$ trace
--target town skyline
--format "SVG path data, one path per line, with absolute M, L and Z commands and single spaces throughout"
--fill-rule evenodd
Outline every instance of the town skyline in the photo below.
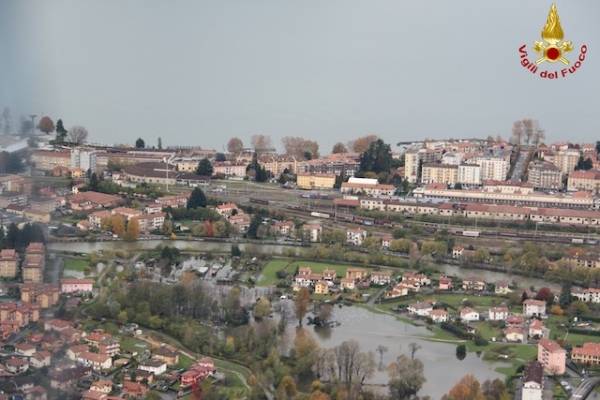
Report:
M 532 76 L 520 66 L 518 48 L 524 43 L 530 45 L 538 39 L 550 2 L 509 2 L 481 5 L 435 3 L 435 8 L 408 2 L 383 2 L 377 7 L 365 7 L 355 2 L 344 8 L 333 2 L 305 10 L 299 5 L 282 6 L 269 2 L 251 8 L 186 2 L 176 9 L 160 7 L 157 1 L 141 10 L 132 4 L 118 11 L 116 2 L 88 3 L 72 10 L 69 1 L 57 1 L 51 5 L 25 1 L 3 3 L 1 40 L 10 55 L 0 88 L 0 104 L 12 107 L 15 115 L 32 113 L 63 118 L 67 125 L 84 125 L 93 141 L 109 144 L 131 142 L 141 135 L 154 144 L 159 136 L 168 145 L 190 145 L 199 141 L 219 150 L 223 145 L 222 137 L 238 136 L 246 141 L 253 134 L 269 134 L 277 144 L 283 136 L 300 136 L 319 141 L 323 148 L 330 148 L 335 142 L 372 133 L 391 143 L 422 138 L 507 136 L 515 119 L 528 118 L 539 120 L 550 142 L 566 137 L 579 142 L 593 142 L 600 126 L 593 110 L 600 83 L 594 71 L 598 70 L 594 41 L 600 34 L 592 16 L 599 5 L 591 1 L 557 3 L 565 34 L 577 46 L 585 43 L 590 47 L 589 56 L 576 75 L 560 81 L 545 81 Z M 110 19 L 114 23 L 108 32 L 96 24 Z M 23 33 L 16 38 L 8 33 L 19 24 Z M 503 21 L 511 21 L 511 32 L 500 29 Z M 150 29 L 168 23 L 170 30 Z M 52 23 L 63 18 L 72 22 L 68 24 Z M 493 47 L 497 58 L 489 59 Z M 438 46 L 445 40 L 451 45 Z

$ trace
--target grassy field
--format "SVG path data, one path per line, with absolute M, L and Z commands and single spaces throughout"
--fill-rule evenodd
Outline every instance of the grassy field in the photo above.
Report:
M 89 260 L 84 259 L 66 258 L 64 261 L 64 269 L 67 270 L 72 270 L 81 272 L 85 272 L 89 267 L 90 269 Z
M 121 339 L 121 349 L 125 351 L 133 353 L 134 352 L 141 353 L 150 346 L 143 341 L 129 336 L 123 336 Z
M 276 272 L 284 270 L 291 274 L 295 272 L 298 267 L 302 266 L 311 267 L 313 272 L 319 273 L 326 269 L 334 269 L 339 277 L 345 276 L 347 269 L 352 267 L 361 268 L 365 268 L 365 267 L 342 264 L 316 262 L 310 261 L 292 261 L 279 259 L 269 261 L 265 266 L 258 282 L 258 286 L 268 286 L 276 284 L 278 280 Z

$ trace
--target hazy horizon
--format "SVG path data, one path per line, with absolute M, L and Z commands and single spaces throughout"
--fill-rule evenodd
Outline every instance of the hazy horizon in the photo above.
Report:
M 519 63 L 518 47 L 538 41 L 551 1 L 506 0 L 501 2 L 455 1 L 346 0 L 287 2 L 272 0 L 243 1 L 75 0 L 7 0 L 0 2 L 0 44 L 4 57 L 0 85 L 0 107 L 11 106 L 15 123 L 19 114 L 50 115 L 53 119 L 62 118 L 67 126 L 82 125 L 88 128 L 91 142 L 132 144 L 140 136 L 151 146 L 161 137 L 164 145 L 200 145 L 221 150 L 231 136 L 239 136 L 248 145 L 251 134 L 269 134 L 278 147 L 283 136 L 302 136 L 318 141 L 324 154 L 336 143 L 374 132 L 389 143 L 426 138 L 509 136 L 512 122 L 523 117 L 537 118 L 547 134 L 547 141 L 568 140 L 591 143 L 599 137 L 600 121 L 597 117 L 600 63 L 596 55 L 600 31 L 600 3 L 594 0 L 556 1 L 567 40 L 573 40 L 576 49 L 567 56 L 574 62 L 583 43 L 589 46 L 587 58 L 578 72 L 565 80 L 547 81 L 531 75 Z

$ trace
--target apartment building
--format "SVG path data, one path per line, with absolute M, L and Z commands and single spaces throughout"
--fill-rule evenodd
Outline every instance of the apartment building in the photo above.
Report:
M 416 183 L 419 181 L 420 167 L 423 164 L 435 163 L 438 159 L 438 154 L 435 150 L 431 149 L 416 149 L 405 152 L 405 163 L 404 176 L 408 181 L 412 183 Z
M 70 168 L 71 162 L 71 154 L 70 150 L 61 150 L 57 151 L 49 150 L 34 150 L 31 155 L 30 161 L 36 169 L 48 172 L 52 171 L 54 168 L 59 167 L 67 169 Z
M 0 251 L 0 277 L 5 278 L 15 278 L 17 274 L 17 255 L 14 249 L 4 249 Z
M 528 170 L 528 178 L 527 182 L 532 185 L 535 189 L 548 190 L 557 190 L 562 188 L 562 173 L 558 167 L 552 163 L 545 161 L 537 161 L 530 163 Z
M 553 162 L 560 170 L 564 174 L 570 174 L 575 168 L 579 160 L 580 156 L 580 150 L 570 148 L 557 151 L 553 158 Z
M 453 185 L 457 183 L 458 179 L 458 165 L 436 164 L 423 164 L 422 168 L 421 183 L 426 184 L 436 183 L 448 185 Z
M 510 160 L 504 157 L 491 156 L 475 157 L 474 162 L 481 167 L 480 174 L 482 182 L 486 180 L 502 181 L 506 179 L 510 168 Z
M 562 375 L 565 373 L 566 357 L 566 351 L 555 341 L 548 339 L 541 339 L 538 344 L 538 361 L 543 367 L 545 372 L 551 375 Z
M 93 172 L 97 172 L 97 150 L 90 148 L 84 148 L 78 147 L 72 149 L 70 156 L 70 169 L 78 169 L 85 172 L 89 171 Z
M 482 181 L 481 176 L 481 167 L 476 164 L 460 164 L 458 167 L 458 183 L 462 185 L 471 186 L 477 186 L 481 185 Z

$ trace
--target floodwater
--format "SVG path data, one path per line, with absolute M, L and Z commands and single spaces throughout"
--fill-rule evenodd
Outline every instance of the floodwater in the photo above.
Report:
M 408 323 L 401 321 L 390 315 L 374 313 L 366 309 L 357 306 L 340 308 L 336 306 L 331 320 L 339 322 L 340 326 L 332 328 L 317 328 L 313 326 L 307 326 L 319 343 L 321 347 L 328 348 L 336 346 L 347 340 L 356 340 L 360 345 L 361 351 L 372 351 L 375 356 L 376 363 L 379 364 L 379 355 L 375 349 L 380 345 L 386 346 L 388 350 L 383 356 L 383 370 L 378 370 L 375 374 L 367 383 L 373 385 L 385 385 L 388 381 L 388 377 L 385 367 L 401 354 L 410 355 L 410 343 L 417 343 L 420 347 L 414 356 L 424 363 L 424 374 L 428 378 L 419 394 L 428 395 L 435 399 L 439 399 L 466 374 L 472 374 L 481 382 L 490 379 L 499 378 L 503 380 L 504 376 L 494 370 L 503 363 L 490 363 L 483 360 L 475 353 L 468 353 L 465 359 L 461 361 L 456 358 L 456 344 L 443 342 L 439 342 L 423 339 L 432 333 L 425 328 L 414 326 Z M 288 331 L 292 337 L 298 321 L 291 321 Z M 387 390 L 382 386 L 380 390 Z

